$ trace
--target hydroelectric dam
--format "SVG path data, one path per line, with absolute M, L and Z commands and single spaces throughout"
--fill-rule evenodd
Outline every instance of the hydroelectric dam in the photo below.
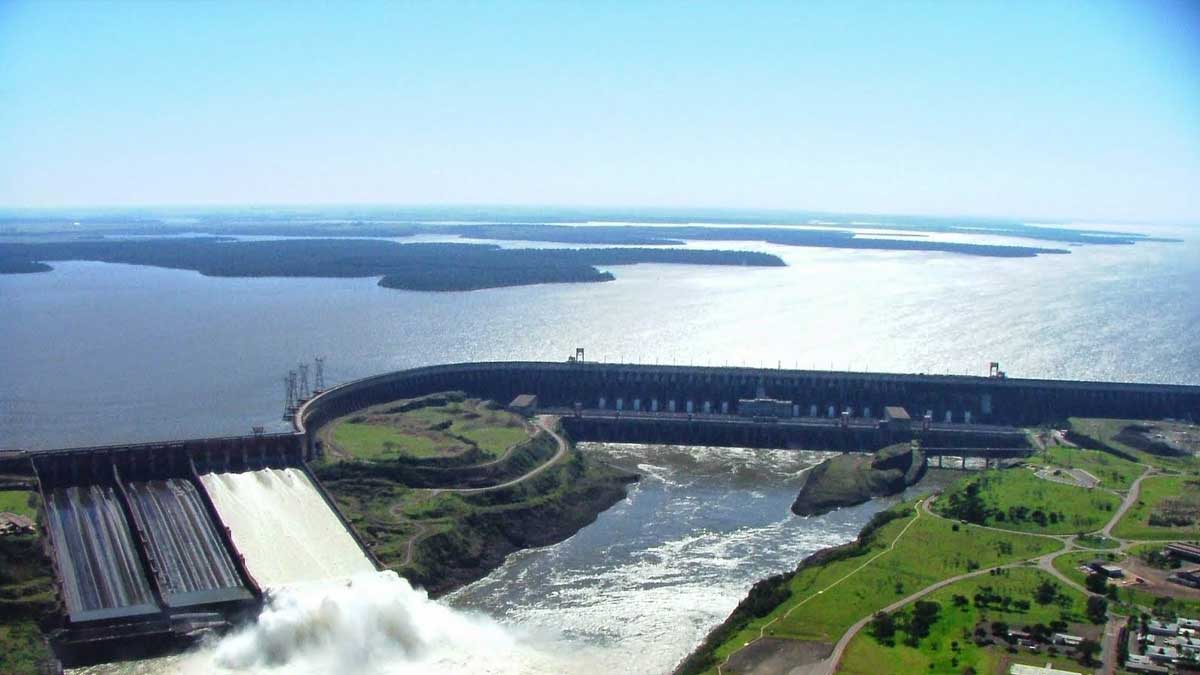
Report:
M 41 498 L 40 534 L 56 578 L 61 624 L 52 637 L 57 655 L 69 666 L 127 657 L 186 640 L 203 630 L 227 626 L 253 616 L 272 587 L 370 572 L 381 566 L 306 466 L 323 452 L 318 431 L 336 418 L 379 403 L 451 390 L 560 416 L 565 431 L 576 440 L 871 451 L 895 442 L 919 441 L 928 455 L 976 456 L 990 460 L 1028 455 L 1027 426 L 1064 423 L 1068 417 L 1200 419 L 1200 386 L 1007 378 L 995 368 L 991 377 L 594 363 L 573 359 L 566 362 L 494 362 L 435 365 L 377 375 L 316 392 L 289 412 L 293 432 L 37 451 L 0 450 L 0 471 L 34 475 Z

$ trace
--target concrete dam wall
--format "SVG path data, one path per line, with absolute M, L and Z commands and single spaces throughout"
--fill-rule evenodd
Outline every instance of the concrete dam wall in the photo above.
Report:
M 311 399 L 296 412 L 293 425 L 301 432 L 314 430 L 339 416 L 381 402 L 452 389 L 505 402 L 522 393 L 536 394 L 541 407 L 569 410 L 578 405 L 584 409 L 633 412 L 739 414 L 740 401 L 763 397 L 787 404 L 795 417 L 832 418 L 847 411 L 852 419 L 878 419 L 886 406 L 904 406 L 916 420 L 928 412 L 936 424 L 1032 425 L 1062 421 L 1071 416 L 1158 419 L 1166 417 L 1200 419 L 1200 386 L 928 375 L 589 363 L 494 362 L 438 365 L 378 375 L 335 387 Z M 305 437 L 311 453 L 313 437 Z

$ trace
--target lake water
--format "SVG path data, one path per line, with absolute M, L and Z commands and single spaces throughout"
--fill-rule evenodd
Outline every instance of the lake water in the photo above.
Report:
M 58 263 L 50 274 L 0 275 L 0 447 L 51 447 L 245 433 L 255 424 L 282 430 L 283 375 L 299 361 L 325 355 L 329 383 L 417 365 L 484 359 L 564 359 L 580 345 L 591 358 L 611 361 L 788 366 L 910 372 L 984 373 L 993 359 L 1012 375 L 1200 384 L 1200 239 L 1193 230 L 1140 228 L 1148 234 L 1182 237 L 1185 242 L 1073 248 L 1070 255 L 1006 259 L 947 254 L 794 248 L 761 244 L 705 242 L 704 247 L 762 250 L 780 255 L 790 266 L 764 269 L 654 265 L 615 267 L 615 282 L 537 286 L 442 294 L 381 289 L 374 279 L 211 279 L 191 272 L 98 263 Z M 1029 244 L 1023 240 L 980 237 L 975 241 Z

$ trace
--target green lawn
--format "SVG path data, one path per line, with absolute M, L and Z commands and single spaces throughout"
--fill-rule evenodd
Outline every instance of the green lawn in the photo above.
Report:
M 328 433 L 332 444 L 339 450 L 355 458 L 373 461 L 403 458 L 421 459 L 460 455 L 467 452 L 477 453 L 480 462 L 499 457 L 510 448 L 528 439 L 529 435 L 520 416 L 476 399 L 447 400 L 448 395 L 442 394 L 411 401 L 399 401 L 378 405 L 335 422 Z M 420 406 L 409 410 L 400 410 L 413 405 Z
M 760 628 L 780 616 L 766 631 L 766 636 L 833 642 L 854 622 L 903 597 L 944 578 L 1009 562 L 1033 557 L 1056 550 L 1060 545 L 1054 540 L 1015 533 L 996 532 L 967 525 L 959 525 L 923 513 L 892 549 L 826 593 L 818 593 L 887 548 L 913 517 L 902 518 L 888 523 L 875 533 L 865 551 L 853 557 L 801 570 L 790 580 L 788 599 L 765 616 L 751 621 L 718 647 L 714 652 L 718 662 L 750 640 L 758 636 Z M 894 507 L 912 513 L 912 503 Z
M 927 636 L 915 647 L 904 645 L 904 632 L 898 632 L 895 646 L 882 645 L 866 628 L 852 640 L 843 658 L 838 672 L 856 675 L 881 675 L 885 673 L 961 673 L 969 666 L 979 673 L 995 673 L 1007 645 L 976 646 L 973 634 L 979 624 L 1001 621 L 1015 628 L 1041 623 L 1046 625 L 1059 620 L 1072 624 L 1085 623 L 1086 598 L 1080 593 L 1057 583 L 1062 600 L 1041 606 L 1033 597 L 1033 590 L 1044 581 L 1057 582 L 1048 573 L 1032 568 L 1014 568 L 997 575 L 985 575 L 964 580 L 930 594 L 923 600 L 939 603 L 940 611 Z M 972 602 L 959 606 L 954 601 L 955 594 L 970 599 L 982 590 L 1030 603 L 1029 610 L 1022 611 L 1005 611 L 998 603 L 982 609 Z M 1038 656 L 1038 666 L 1050 662 L 1079 671 L 1079 664 L 1066 657 Z M 912 612 L 911 604 L 901 611 Z
M 30 504 L 36 504 L 38 499 L 35 493 L 23 490 L 7 490 L 5 491 L 0 491 L 0 512 L 9 512 L 28 517 L 32 519 L 36 517 L 36 507 Z
M 980 487 L 979 495 L 987 512 L 982 524 L 1018 531 L 1051 534 L 1064 534 L 1090 532 L 1102 528 L 1120 504 L 1121 499 L 1112 493 L 1099 489 L 1088 489 L 1041 479 L 1025 467 L 987 471 L 959 483 L 935 503 L 940 513 L 950 516 L 950 500 L 955 493 L 966 494 L 967 486 L 976 482 Z M 1046 518 L 1044 524 L 1037 522 L 1037 511 Z
M 1101 451 L 1057 446 L 1048 448 L 1031 459 L 1031 463 L 1035 463 L 1050 466 L 1082 469 L 1101 479 L 1100 487 L 1122 491 L 1127 490 L 1132 483 L 1143 471 L 1144 467 L 1138 464 Z
M 417 435 L 395 427 L 344 421 L 337 424 L 332 431 L 333 441 L 339 448 L 360 459 L 372 460 L 391 459 L 401 456 L 424 458 L 438 455 L 438 448 L 433 439 L 426 436 Z
M 1153 514 L 1169 504 L 1174 504 L 1184 511 L 1190 511 L 1200 518 L 1200 485 L 1196 477 L 1186 476 L 1153 476 L 1142 481 L 1138 500 L 1112 530 L 1116 537 L 1135 539 L 1179 539 L 1200 537 L 1200 525 L 1195 517 L 1189 525 L 1168 526 L 1149 523 Z

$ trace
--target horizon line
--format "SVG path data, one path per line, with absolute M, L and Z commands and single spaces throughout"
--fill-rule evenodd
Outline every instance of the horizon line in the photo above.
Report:
M 212 210 L 303 209 L 371 208 L 428 209 L 557 209 L 585 211 L 624 211 L 727 212 L 791 215 L 824 215 L 950 219 L 966 218 L 978 220 L 1008 221 L 1024 225 L 1065 226 L 1076 225 L 1163 225 L 1193 227 L 1200 226 L 1200 220 L 1164 219 L 1133 220 L 1119 219 L 1088 219 L 1071 216 L 1027 215 L 1003 215 L 972 213 L 899 212 L 815 209 L 796 207 L 764 207 L 697 205 L 660 205 L 636 204 L 614 205 L 551 203 L 513 203 L 475 202 L 433 203 L 376 201 L 348 202 L 269 202 L 247 203 L 226 202 L 190 203 L 183 202 L 165 203 L 85 204 L 24 206 L 0 204 L 0 213 L 94 211 Z

